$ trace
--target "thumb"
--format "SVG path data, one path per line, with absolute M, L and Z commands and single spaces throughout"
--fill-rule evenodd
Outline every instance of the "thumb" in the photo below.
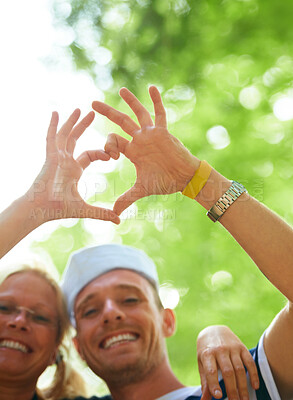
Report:
M 82 208 L 79 208 L 76 212 L 76 217 L 79 218 L 86 218 L 97 219 L 101 220 L 110 221 L 118 225 L 120 223 L 120 219 L 117 214 L 113 211 L 109 209 L 93 206 L 86 203 L 84 203 Z
M 125 153 L 125 149 L 126 147 L 129 143 L 129 141 L 121 136 L 113 133 L 112 133 L 108 135 L 106 143 L 104 147 L 106 153 L 110 155 L 113 159 L 118 159 L 120 155 L 120 153 Z
M 91 163 L 97 160 L 99 160 L 108 161 L 110 158 L 108 154 L 105 151 L 101 150 L 90 150 L 83 152 L 76 160 L 81 166 L 84 169 L 88 167 Z
M 136 201 L 141 198 L 146 197 L 146 194 L 143 188 L 143 186 L 136 183 L 133 187 L 128 190 L 117 199 L 114 205 L 113 211 L 118 215 L 119 215 L 132 204 Z

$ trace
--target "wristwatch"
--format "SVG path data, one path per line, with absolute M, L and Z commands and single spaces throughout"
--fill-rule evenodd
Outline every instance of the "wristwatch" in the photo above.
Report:
M 230 206 L 242 193 L 247 192 L 246 188 L 240 183 L 235 181 L 232 181 L 232 183 L 228 190 L 224 193 L 220 199 L 215 203 L 207 213 L 206 215 L 214 222 L 218 221 L 219 219 L 225 212 Z

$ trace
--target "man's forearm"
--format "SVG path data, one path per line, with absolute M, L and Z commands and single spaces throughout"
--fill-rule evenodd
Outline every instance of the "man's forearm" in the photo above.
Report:
M 114 154 L 116 159 L 121 151 L 135 165 L 137 176 L 134 186 L 128 190 L 117 199 L 113 210 L 119 214 L 137 200 L 150 195 L 169 194 L 183 190 L 185 185 L 191 180 L 194 173 L 199 169 L 200 161 L 196 156 L 192 156 L 188 149 L 175 137 L 167 129 L 167 123 L 166 114 L 159 91 L 154 87 L 150 87 L 149 92 L 154 105 L 155 115 L 155 125 L 147 110 L 130 91 L 124 88 L 120 90 L 120 95 L 134 112 L 140 122 L 140 126 L 125 114 L 101 102 L 93 102 L 94 109 L 119 126 L 132 137 L 131 141 L 117 135 L 109 137 L 105 149 L 109 155 Z M 293 298 L 292 288 L 293 284 L 293 231 L 284 221 L 247 194 L 243 193 L 226 211 L 220 219 L 220 223 L 227 229 L 275 286 L 292 301 Z M 231 182 L 213 169 L 206 184 L 195 198 L 208 211 L 230 187 Z
M 243 193 L 227 210 L 220 219 L 219 222 L 224 226 L 243 248 L 269 280 L 289 299 L 293 302 L 293 229 L 278 216 L 247 193 Z M 196 198 L 196 199 L 205 209 L 210 209 L 229 187 L 231 182 L 213 169 L 208 182 Z

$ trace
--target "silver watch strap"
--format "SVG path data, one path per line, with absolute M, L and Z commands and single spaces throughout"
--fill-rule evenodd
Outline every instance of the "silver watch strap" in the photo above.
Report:
M 224 193 L 220 199 L 215 203 L 207 213 L 206 215 L 214 222 L 216 222 L 225 212 L 230 206 L 242 193 L 247 192 L 246 188 L 241 184 L 235 181 L 232 181 L 232 183 L 228 190 Z

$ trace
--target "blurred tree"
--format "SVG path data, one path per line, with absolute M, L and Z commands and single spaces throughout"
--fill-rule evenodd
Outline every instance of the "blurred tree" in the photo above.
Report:
M 93 78 L 98 88 L 106 93 L 106 102 L 132 115 L 119 98 L 117 91 L 122 86 L 128 86 L 151 111 L 151 103 L 147 95 L 147 86 L 154 83 L 160 87 L 168 114 L 170 131 L 182 140 L 198 158 L 206 159 L 226 176 L 243 182 L 251 193 L 292 223 L 293 217 L 291 178 L 293 174 L 292 155 L 293 81 L 293 33 L 291 22 L 293 3 L 259 0 L 238 1 L 184 0 L 59 0 L 54 3 L 55 24 L 74 31 L 75 38 L 66 52 L 78 69 L 86 70 Z M 219 224 L 211 224 L 198 205 L 178 194 L 162 198 L 154 197 L 141 200 L 128 213 L 128 218 L 113 233 L 110 240 L 141 247 L 157 262 L 161 280 L 178 289 L 181 298 L 177 308 L 178 332 L 168 343 L 174 371 L 186 385 L 200 382 L 196 372 L 195 341 L 198 331 L 209 324 L 220 323 L 229 325 L 249 347 L 255 346 L 261 334 L 284 303 L 284 299 L 266 280 L 243 251 Z M 108 188 L 97 200 L 110 202 L 134 182 L 134 168 L 126 161 L 114 172 L 107 175 Z M 73 249 L 98 241 L 96 237 L 86 241 L 86 231 L 80 223 L 77 230 L 63 229 L 62 235 L 71 235 Z M 68 254 L 58 257 L 55 252 L 62 252 L 62 246 L 55 247 L 56 234 L 41 244 L 52 256 L 61 271 Z M 103 230 L 103 225 L 96 223 L 94 230 Z M 110 132 L 114 125 L 108 124 Z

